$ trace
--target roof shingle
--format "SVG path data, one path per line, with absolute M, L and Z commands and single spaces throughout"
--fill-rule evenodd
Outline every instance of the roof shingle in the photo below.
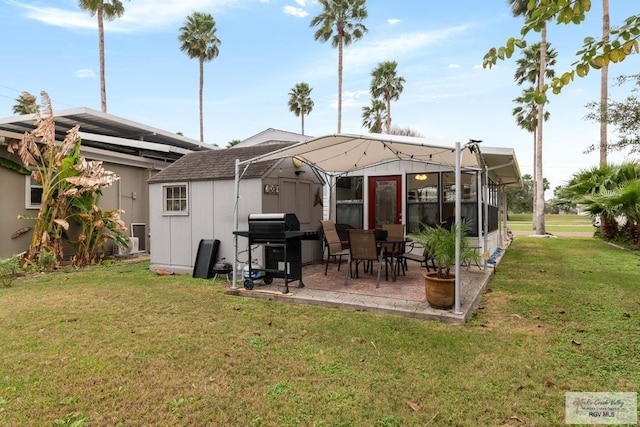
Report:
M 272 143 L 250 146 L 188 153 L 151 178 L 148 182 L 153 183 L 184 181 L 194 181 L 224 179 L 235 179 L 235 163 L 236 159 L 243 161 L 292 145 L 292 141 L 285 143 Z M 251 164 L 242 177 L 247 178 L 255 178 L 263 176 L 277 161 L 267 161 Z

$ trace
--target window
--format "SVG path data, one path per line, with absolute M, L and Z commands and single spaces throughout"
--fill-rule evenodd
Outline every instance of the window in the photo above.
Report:
M 188 214 L 188 199 L 187 184 L 173 184 L 163 186 L 163 199 L 164 213 L 171 214 Z
M 41 205 L 42 201 L 43 191 L 43 187 L 34 179 L 30 176 L 25 176 L 25 209 L 39 209 Z
M 478 236 L 480 225 L 478 221 L 478 190 L 477 183 L 478 175 L 474 172 L 461 172 L 461 217 L 472 221 L 472 228 L 467 236 Z M 455 173 L 451 172 L 444 172 L 442 175 L 443 190 L 442 197 L 442 218 L 443 222 L 449 223 L 455 218 L 455 196 L 456 192 L 455 181 Z
M 425 226 L 435 226 L 440 224 L 440 217 L 438 200 L 439 178 L 439 173 L 420 173 L 416 174 L 407 174 L 407 233 L 414 232 Z
M 336 223 L 350 225 L 356 228 L 363 228 L 363 222 L 364 203 L 363 194 L 363 176 L 355 177 L 342 177 L 337 179 L 336 184 Z

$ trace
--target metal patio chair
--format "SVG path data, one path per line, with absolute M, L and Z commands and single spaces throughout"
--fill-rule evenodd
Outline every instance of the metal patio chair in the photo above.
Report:
M 378 261 L 378 268 L 376 284 L 376 288 L 379 288 L 382 265 L 384 261 L 382 254 L 383 249 L 378 250 L 374 230 L 349 229 L 349 255 L 348 268 L 345 272 L 344 284 L 346 285 L 352 269 L 352 266 L 355 262 L 355 271 L 354 278 L 359 276 L 358 268 L 359 264 L 362 263 Z

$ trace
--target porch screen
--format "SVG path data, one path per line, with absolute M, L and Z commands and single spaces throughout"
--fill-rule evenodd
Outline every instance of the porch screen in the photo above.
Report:
M 438 188 L 439 190 L 439 173 L 422 173 L 418 174 L 407 174 L 407 233 L 418 231 L 421 226 L 435 226 L 440 224 Z
M 363 200 L 363 176 L 356 176 L 354 177 L 342 177 L 337 179 L 336 184 L 336 224 L 347 224 L 359 229 L 363 229 L 364 198 Z
M 477 184 L 478 180 L 477 174 L 473 172 L 463 172 L 461 175 L 461 217 L 471 221 L 471 229 L 468 236 L 479 236 L 478 211 L 478 188 Z M 451 221 L 455 215 L 455 172 L 444 172 L 442 175 L 442 221 L 446 223 Z

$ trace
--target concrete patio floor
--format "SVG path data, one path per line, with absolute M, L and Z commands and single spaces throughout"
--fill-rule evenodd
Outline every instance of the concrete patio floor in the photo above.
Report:
M 226 294 L 244 297 L 262 298 L 280 302 L 296 303 L 374 312 L 424 319 L 437 320 L 450 323 L 465 323 L 479 306 L 481 298 L 494 270 L 493 266 L 483 270 L 475 265 L 461 268 L 461 312 L 457 314 L 451 310 L 443 310 L 430 307 L 426 301 L 423 274 L 427 269 L 410 260 L 406 275 L 399 275 L 396 281 L 385 280 L 384 266 L 379 288 L 376 288 L 376 274 L 360 272 L 359 278 L 349 278 L 348 285 L 344 285 L 345 260 L 339 272 L 337 263 L 330 263 L 327 275 L 324 274 L 324 262 L 303 266 L 302 279 L 304 287 L 300 289 L 298 281 L 289 283 L 289 293 L 282 293 L 285 289 L 284 279 L 275 278 L 269 286 L 260 281 L 256 281 L 252 290 L 242 288 L 225 290 Z M 495 265 L 499 265 L 501 255 Z

